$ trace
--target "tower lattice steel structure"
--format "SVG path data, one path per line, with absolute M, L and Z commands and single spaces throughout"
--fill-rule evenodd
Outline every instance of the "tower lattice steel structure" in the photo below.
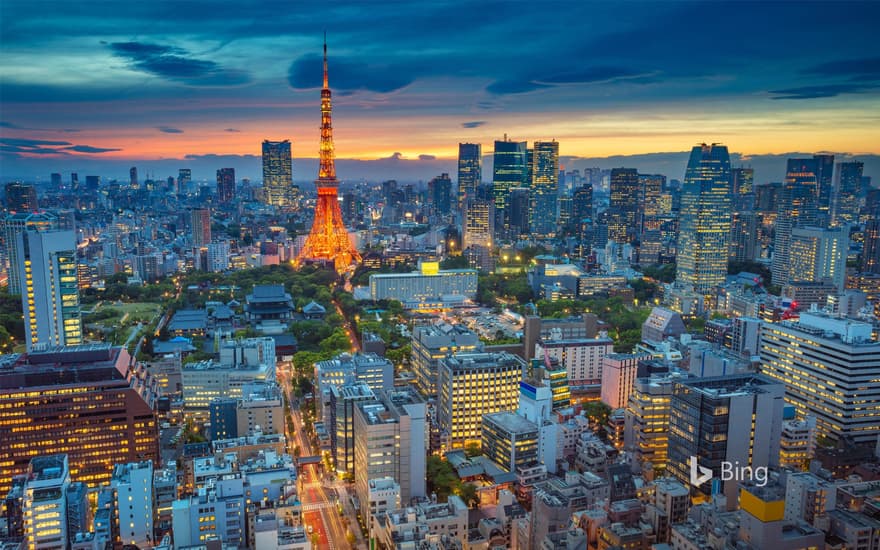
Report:
M 302 250 L 296 259 L 296 265 L 300 265 L 307 260 L 328 262 L 332 261 L 337 272 L 342 273 L 348 271 L 361 261 L 361 256 L 351 242 L 344 224 L 338 200 L 338 183 L 335 170 L 331 115 L 331 93 L 328 82 L 327 45 L 325 35 L 323 63 L 323 87 L 321 91 L 321 138 L 319 155 L 320 159 L 318 178 L 315 182 L 317 189 L 318 198 L 312 227 Z

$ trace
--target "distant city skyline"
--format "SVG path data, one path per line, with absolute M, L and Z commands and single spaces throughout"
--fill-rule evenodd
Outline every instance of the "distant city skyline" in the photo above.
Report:
M 2 119 L 0 123 L 0 177 L 23 176 L 49 159 L 66 161 L 67 165 L 116 160 L 134 164 L 211 156 L 259 155 L 261 141 L 291 139 L 293 158 L 318 158 L 314 99 L 320 87 L 320 31 L 326 27 L 340 121 L 335 137 L 339 159 L 455 159 L 459 142 L 482 143 L 485 154 L 504 133 L 517 140 L 560 142 L 560 157 L 603 157 L 686 150 L 698 142 L 719 142 L 751 155 L 830 152 L 879 155 L 880 55 L 872 34 L 880 6 L 870 2 L 798 4 L 796 24 L 789 3 L 733 4 L 650 3 L 608 4 L 560 2 L 552 5 L 443 3 L 426 7 L 402 4 L 301 5 L 286 12 L 273 3 L 217 6 L 196 2 L 147 5 L 55 4 L 47 16 L 46 2 L 3 4 L 0 28 Z

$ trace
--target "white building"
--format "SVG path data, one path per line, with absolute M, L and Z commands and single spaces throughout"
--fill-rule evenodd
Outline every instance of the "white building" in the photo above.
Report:
M 539 339 L 535 346 L 535 356 L 540 357 L 545 353 L 551 359 L 555 359 L 566 369 L 570 387 L 597 385 L 601 384 L 603 358 L 613 352 L 613 340 L 604 335 L 594 338 L 560 339 Z
M 115 464 L 110 484 L 115 493 L 115 505 L 118 521 L 120 538 L 124 544 L 130 544 L 142 547 L 151 545 L 153 535 L 153 463 L 149 460 L 137 463 Z
M 221 272 L 227 270 L 229 267 L 229 262 L 230 250 L 229 243 L 224 241 L 225 242 L 215 242 L 207 245 L 207 252 L 208 270 L 212 272 Z
M 371 274 L 369 280 L 370 296 L 373 301 L 388 299 L 400 301 L 406 308 L 419 309 L 424 303 L 451 302 L 476 299 L 477 289 L 477 269 L 467 269 L 440 270 L 438 262 L 421 262 L 419 271 L 407 273 Z
M 814 227 L 792 228 L 789 247 L 790 251 L 789 256 L 791 261 L 790 280 L 799 281 L 832 282 L 839 291 L 843 291 L 846 275 L 846 258 L 849 247 L 849 227 L 839 227 L 828 229 Z
M 238 399 L 242 397 L 243 387 L 257 383 L 271 382 L 275 380 L 275 363 L 254 365 L 249 364 L 234 366 L 228 366 L 208 360 L 184 365 L 181 374 L 184 404 L 186 409 L 194 411 L 201 411 L 206 414 L 210 404 L 215 398 L 226 397 Z
M 858 444 L 876 445 L 880 431 L 880 385 L 875 382 L 880 376 L 880 343 L 872 340 L 872 325 L 864 322 L 832 317 L 815 312 L 802 312 L 799 321 L 767 324 L 762 329 L 761 352 L 761 372 L 785 385 L 786 401 L 794 405 L 799 416 L 812 415 L 816 417 L 817 435 L 836 439 L 842 436 L 850 436 Z

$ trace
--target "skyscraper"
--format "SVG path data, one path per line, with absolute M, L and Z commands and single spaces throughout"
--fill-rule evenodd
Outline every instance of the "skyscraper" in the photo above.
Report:
M 21 281 L 19 269 L 19 256 L 16 244 L 18 235 L 23 232 L 31 230 L 35 231 L 54 230 L 60 229 L 60 223 L 57 216 L 48 212 L 34 213 L 22 212 L 9 215 L 2 223 L 4 241 L 9 259 L 8 290 L 10 294 L 21 294 Z
M 610 193 L 608 215 L 608 239 L 621 243 L 629 243 L 635 234 L 637 222 L 637 216 L 639 204 L 639 176 L 636 169 L 624 168 L 616 168 L 611 170 L 610 183 Z
M 861 258 L 860 270 L 865 273 L 880 273 L 880 219 L 876 214 L 866 222 L 863 234 L 864 243 Z
M 593 188 L 591 184 L 587 183 L 575 189 L 572 198 L 572 219 L 575 224 L 580 224 L 587 219 L 592 219 Z
M 29 231 L 17 233 L 16 240 L 17 258 L 23 310 L 25 314 L 25 338 L 28 352 L 40 345 L 48 346 L 80 344 L 83 340 L 79 301 L 75 237 L 73 231 Z
M 474 197 L 466 199 L 462 248 L 465 249 L 474 246 L 479 246 L 487 248 L 491 247 L 494 230 L 494 204 L 491 200 L 487 200 Z
M 192 242 L 194 247 L 203 247 L 208 245 L 212 241 L 211 230 L 211 213 L 210 209 L 202 208 L 192 210 L 191 215 L 192 237 Z
M 279 141 L 273 141 L 265 140 L 262 144 L 263 185 L 267 204 L 284 207 L 291 206 L 290 198 L 292 187 L 292 171 L 291 144 L 289 140 Z
M 447 215 L 451 213 L 452 199 L 452 183 L 447 172 L 429 181 L 428 185 L 429 193 L 429 197 L 433 205 L 435 212 L 441 216 Z
M 728 243 L 731 223 L 730 174 L 730 161 L 727 147 L 719 144 L 703 145 L 693 147 L 687 167 L 682 191 L 678 248 L 677 280 L 693 286 L 697 292 L 706 293 L 724 281 L 727 273 Z
M 658 174 L 639 174 L 638 215 L 638 233 L 640 237 L 646 228 L 646 223 L 657 218 L 661 214 L 660 207 L 660 200 L 663 189 L 666 185 L 666 176 Z
M 222 168 L 217 170 L 217 198 L 220 203 L 226 203 L 232 201 L 235 196 L 235 172 L 234 168 Z
M 53 191 L 59 191 L 62 186 L 62 177 L 60 173 L 51 173 L 50 176 L 50 184 Z
M 738 211 L 733 213 L 731 221 L 731 231 L 729 247 L 729 260 L 736 262 L 750 262 L 755 260 L 756 255 L 759 223 L 757 214 L 753 211 Z
M 134 166 L 129 169 L 130 181 L 130 187 L 136 190 L 139 186 L 138 176 L 138 172 L 137 167 Z
M 731 169 L 731 180 L 733 208 L 738 211 L 754 209 L 754 198 L 755 194 L 754 183 L 754 169 L 741 167 Z
M 510 213 L 508 207 L 510 189 L 526 187 L 528 168 L 526 156 L 526 142 L 510 142 L 505 134 L 505 139 L 501 141 L 495 141 L 495 148 L 493 158 L 493 197 L 495 205 L 496 222 L 495 227 L 497 233 L 506 234 L 510 226 Z
M 834 172 L 834 155 L 818 154 L 813 157 L 816 164 L 817 188 L 817 220 L 823 227 L 827 225 L 831 218 L 832 210 L 834 182 L 833 178 Z
M 861 183 L 864 163 L 858 161 L 838 163 L 837 167 L 835 187 L 836 187 L 836 198 L 833 216 L 833 225 L 849 225 L 856 222 L 858 218 Z
M 187 193 L 192 178 L 192 174 L 191 169 L 187 168 L 180 168 L 177 183 L 177 193 Z
M 554 140 L 549 142 L 535 142 L 532 151 L 532 178 L 530 184 L 530 215 L 529 224 L 531 233 L 538 238 L 554 237 L 557 229 L 557 203 L 559 191 L 559 143 Z
M 791 281 L 831 282 L 836 286 L 839 292 L 843 291 L 845 282 L 846 258 L 849 247 L 848 228 L 839 227 L 831 229 L 825 229 L 813 227 L 805 227 L 792 230 L 790 245 L 790 258 L 791 262 L 790 277 Z
M 459 143 L 458 170 L 458 204 L 459 208 L 465 208 L 465 201 L 469 198 L 476 197 L 477 188 L 481 182 L 481 144 Z
M 771 263 L 772 284 L 783 285 L 789 282 L 790 266 L 790 245 L 792 230 L 797 227 L 816 224 L 817 216 L 818 194 L 818 162 L 814 159 L 788 159 L 786 175 L 778 201 L 777 217 L 774 229 L 773 255 Z
M 31 212 L 38 209 L 36 189 L 33 185 L 19 182 L 8 182 L 5 187 L 6 201 L 7 209 L 12 212 Z

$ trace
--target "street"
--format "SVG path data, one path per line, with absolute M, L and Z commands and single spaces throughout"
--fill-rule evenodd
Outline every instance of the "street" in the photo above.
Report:
M 346 530 L 342 517 L 337 510 L 335 490 L 324 486 L 322 479 L 322 464 L 305 464 L 298 470 L 299 497 L 302 504 L 304 527 L 308 530 L 309 526 L 313 529 L 312 536 L 317 539 L 316 548 L 331 549 L 347 549 L 351 548 L 346 539 Z M 299 446 L 301 457 L 320 456 L 320 450 L 313 448 L 305 431 L 298 400 L 294 399 L 291 387 L 291 374 L 279 369 L 278 378 L 285 398 L 290 405 L 290 412 L 294 429 L 293 433 L 289 433 L 285 422 L 286 436 L 291 446 Z M 352 516 L 349 521 L 353 531 L 359 531 L 356 521 Z

